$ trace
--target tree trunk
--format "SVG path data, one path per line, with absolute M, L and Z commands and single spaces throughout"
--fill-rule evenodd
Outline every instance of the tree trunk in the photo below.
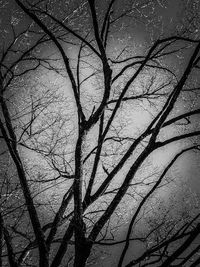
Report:
M 79 240 L 81 241 L 77 244 L 76 244 L 75 248 L 75 252 L 74 267 L 85 267 L 87 260 L 88 259 L 91 252 L 92 244 L 93 243 L 86 241 L 88 240 Z

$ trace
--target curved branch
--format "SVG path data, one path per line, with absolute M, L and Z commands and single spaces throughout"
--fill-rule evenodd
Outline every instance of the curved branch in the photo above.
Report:
M 175 156 L 171 161 L 166 167 L 162 173 L 160 177 L 155 184 L 151 189 L 145 196 L 140 203 L 132 218 L 128 228 L 128 230 L 126 238 L 126 242 L 123 250 L 119 260 L 118 267 L 121 267 L 123 263 L 125 256 L 129 247 L 130 241 L 130 237 L 132 230 L 132 228 L 139 213 L 146 202 L 149 198 L 155 191 L 158 187 L 162 181 L 166 174 L 175 162 L 182 154 L 186 152 L 194 149 L 198 149 L 198 147 L 197 146 L 193 146 L 183 150 L 177 154 Z

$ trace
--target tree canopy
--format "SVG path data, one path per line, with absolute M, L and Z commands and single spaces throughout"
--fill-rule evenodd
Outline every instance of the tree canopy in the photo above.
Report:
M 184 155 L 189 155 L 195 160 L 199 159 L 199 142 L 200 128 L 198 120 L 200 112 L 199 103 L 200 36 L 199 31 L 199 15 L 200 7 L 198 1 L 177 1 L 175 6 L 174 1 L 142 0 L 143 1 L 96 0 L 66 1 L 42 0 L 32 1 L 14 0 L 2 2 L 0 7 L 2 14 L 10 10 L 8 18 L 4 15 L 1 26 L 0 55 L 0 138 L 1 142 L 0 155 L 1 164 L 0 199 L 0 267 L 7 266 L 15 267 L 28 266 L 52 267 L 69 266 L 81 267 L 88 266 L 154 266 L 166 267 L 173 266 L 198 266 L 200 262 L 200 217 L 198 195 L 189 188 L 189 184 L 180 179 Z

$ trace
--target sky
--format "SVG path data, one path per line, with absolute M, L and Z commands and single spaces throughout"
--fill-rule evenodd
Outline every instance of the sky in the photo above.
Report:
M 141 53 L 147 44 L 148 47 L 148 42 L 150 42 L 151 33 L 152 31 L 152 35 L 166 34 L 166 31 L 174 30 L 175 26 L 180 18 L 183 12 L 181 6 L 182 1 L 171 1 L 157 1 L 156 8 L 155 12 L 153 16 L 147 18 L 148 22 L 144 20 L 128 21 L 129 27 L 127 31 L 124 33 L 123 28 L 119 34 L 119 39 L 121 39 L 123 33 L 128 38 L 130 43 L 134 42 L 135 47 L 139 47 Z M 22 15 L 16 7 L 15 1 L 1 1 L 0 10 L 0 27 L 2 36 L 6 36 L 6 40 L 9 40 L 9 25 L 11 21 L 14 23 L 19 24 L 19 27 L 23 27 L 25 21 L 27 23 L 27 17 L 23 22 L 23 26 L 21 23 L 21 19 Z M 194 190 L 198 193 L 200 193 L 199 187 L 195 187 L 196 183 L 200 183 L 198 179 L 198 162 L 193 161 L 193 155 L 189 156 L 184 156 L 183 164 L 179 163 L 181 165 L 185 167 L 181 168 L 180 166 L 180 172 L 184 179 L 188 179 L 193 190 Z M 133 117 L 137 124 L 138 115 L 134 115 L 128 110 L 126 116 Z M 143 12 L 144 18 L 147 12 L 149 12 L 149 6 L 143 8 Z M 145 111 L 142 119 L 143 124 L 147 118 Z M 140 43 L 144 41 L 145 45 L 144 48 L 140 48 Z M 154 161 L 160 164 L 160 156 L 159 161 L 156 155 Z M 123 7 L 119 4 L 116 8 L 120 10 Z M 162 156 L 162 158 L 169 158 L 166 156 Z M 144 103 L 142 108 L 146 108 Z M 140 109 L 136 112 L 141 113 Z M 141 120 L 140 118 L 138 124 Z
M 154 36 L 155 39 L 155 35 L 159 35 L 166 34 L 166 32 L 174 31 L 175 26 L 183 13 L 181 6 L 182 1 L 171 1 L 157 1 L 156 9 L 150 12 L 154 12 L 153 16 L 147 17 L 145 22 L 145 17 L 149 10 L 149 6 L 144 6 L 143 13 L 143 19 L 139 19 L 132 21 L 126 21 L 129 26 L 124 33 L 123 27 L 122 27 L 118 37 L 119 41 L 119 45 L 116 46 L 114 38 L 113 43 L 118 50 L 123 34 L 124 34 L 131 44 L 134 43 L 134 47 L 138 48 L 140 50 L 141 54 L 147 46 L 148 47 L 149 43 Z M 18 26 L 22 28 L 28 20 L 27 17 L 21 24 L 21 18 L 22 16 L 15 4 L 14 1 L 2 1 L 0 8 L 0 27 L 2 36 L 5 36 L 6 40 L 9 40 L 9 27 L 11 21 Z M 197 187 L 195 183 L 200 184 L 198 177 L 198 173 L 200 169 L 197 158 L 196 159 L 191 152 L 190 155 L 184 156 L 182 160 L 179 161 L 179 175 L 184 181 L 188 181 L 192 189 L 198 194 L 200 193 L 200 187 Z M 176 150 L 176 146 L 172 146 L 171 150 L 167 150 L 164 154 L 158 152 L 157 155 L 153 156 L 153 160 L 155 165 L 162 165 L 164 161 L 168 160 L 170 154 L 172 155 L 175 150 Z M 127 110 L 125 116 L 131 120 L 134 119 L 136 124 L 138 128 L 141 121 L 141 114 L 142 110 L 146 108 L 145 103 L 141 106 L 140 106 L 137 112 L 133 113 L 129 110 Z M 145 121 L 148 121 L 148 112 L 144 111 L 142 121 L 145 125 Z M 124 7 L 120 3 L 117 7 L 118 11 L 119 10 Z M 144 46 L 141 49 L 140 44 L 144 42 Z M 67 86 L 63 80 L 59 83 L 64 83 L 64 86 Z M 169 64 L 174 63 L 172 58 Z M 74 52 L 72 48 L 72 57 Z M 71 96 L 67 94 L 66 97 Z M 101 7 L 100 3 L 99 10 Z
M 117 46 L 114 38 L 110 49 L 119 48 L 121 44 L 122 35 L 125 34 L 130 44 L 134 42 L 134 46 L 140 50 L 142 54 L 149 45 L 150 47 L 151 38 L 167 32 L 174 31 L 177 20 L 180 18 L 182 12 L 180 7 L 181 1 L 180 0 L 176 1 L 170 0 L 165 5 L 164 1 L 158 1 L 156 12 L 151 18 L 147 18 L 148 23 L 144 23 L 139 21 L 128 21 L 129 25 L 128 31 L 124 32 L 123 26 L 119 32 Z M 192 191 L 199 196 L 200 194 L 200 178 L 199 180 L 200 166 L 199 161 L 200 157 L 196 157 L 195 153 L 190 152 L 179 160 L 177 165 L 169 175 L 179 177 L 177 181 L 181 181 L 176 183 L 176 189 L 181 183 L 182 180 L 186 186 L 188 184 Z M 0 8 L 0 27 L 2 36 L 5 36 L 5 40 L 9 40 L 9 34 L 8 30 L 10 21 L 21 17 L 21 14 L 17 11 L 16 13 L 16 5 L 10 0 L 6 5 L 2 0 Z M 131 110 L 126 109 L 125 120 L 130 119 L 130 121 L 134 119 L 135 124 L 139 127 L 141 121 L 145 124 L 148 119 L 147 111 L 141 111 L 146 108 L 145 103 L 138 107 L 136 114 Z M 168 161 L 169 157 L 175 153 L 177 146 L 171 146 L 170 149 L 160 151 L 153 155 L 152 160 L 154 165 L 159 167 Z M 163 194 L 163 196 L 168 196 L 171 191 L 170 185 Z M 62 78 L 59 82 L 66 86 L 65 82 Z M 71 97 L 71 94 L 66 93 L 65 97 Z M 167 64 L 173 64 L 173 58 Z M 186 103 L 180 102 L 181 109 L 184 104 Z M 172 133 L 166 131 L 165 136 Z M 141 42 L 144 42 L 144 46 L 140 47 Z M 126 131 L 131 131 L 128 126 Z M 144 7 L 144 17 L 146 11 Z M 49 77 L 43 79 L 49 80 Z M 24 27 L 22 26 L 19 21 L 20 27 Z M 119 9 L 123 6 L 119 5 Z M 27 22 L 27 18 L 23 21 Z M 72 50 L 72 57 L 74 52 Z M 18 23 L 17 19 L 15 23 Z M 113 47 L 114 44 L 117 47 Z M 175 184 L 172 184 L 173 188 Z

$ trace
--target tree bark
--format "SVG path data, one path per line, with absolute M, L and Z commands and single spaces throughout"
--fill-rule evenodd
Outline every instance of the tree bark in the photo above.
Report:
M 76 249 L 74 264 L 74 267 L 85 267 L 86 265 L 87 259 L 88 259 L 91 252 L 92 245 L 93 244 L 85 239 L 83 239 L 79 241 L 76 247 L 77 251 Z

